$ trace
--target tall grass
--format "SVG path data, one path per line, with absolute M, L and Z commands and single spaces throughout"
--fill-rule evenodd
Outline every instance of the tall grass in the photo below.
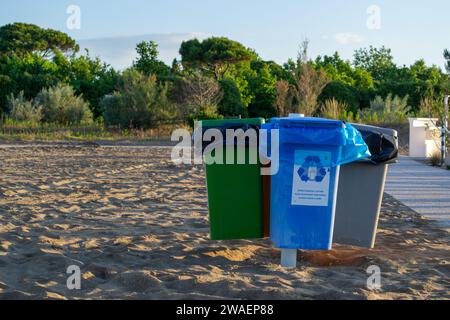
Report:
M 442 163 L 442 157 L 440 152 L 434 152 L 427 160 L 430 165 L 436 167 L 441 167 Z
M 13 119 L 17 121 L 22 121 L 30 123 L 39 123 L 42 119 L 43 114 L 42 113 L 42 106 L 34 103 L 33 100 L 28 100 L 24 97 L 24 93 L 22 90 L 17 96 L 17 97 L 12 94 L 7 97 L 7 101 L 9 112 L 9 116 Z
M 347 108 L 346 104 L 340 102 L 334 98 L 327 100 L 321 105 L 320 109 L 320 113 L 322 117 L 333 119 L 342 119 L 344 113 Z
M 10 118 L 5 118 L 0 123 L 0 138 L 7 140 L 43 140 L 47 141 L 52 140 L 86 140 L 88 141 L 99 140 L 165 140 L 170 139 L 172 131 L 181 127 L 189 128 L 185 121 L 178 120 L 162 123 L 156 127 L 151 129 L 134 129 L 122 128 L 119 126 L 110 126 L 106 127 L 100 122 L 96 122 L 90 125 L 67 125 L 43 123 L 38 123 L 23 121 L 17 121 Z

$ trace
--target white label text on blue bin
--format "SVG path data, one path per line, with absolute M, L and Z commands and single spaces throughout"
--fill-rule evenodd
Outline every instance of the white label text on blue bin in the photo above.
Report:
M 295 155 L 292 196 L 292 205 L 301 206 L 328 206 L 329 199 L 330 185 L 331 161 L 331 152 L 309 150 L 296 150 Z

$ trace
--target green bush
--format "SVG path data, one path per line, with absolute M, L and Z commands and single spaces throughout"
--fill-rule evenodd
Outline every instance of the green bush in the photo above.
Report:
M 341 119 L 342 120 L 349 122 L 353 122 L 358 123 L 361 121 L 360 116 L 360 112 L 354 113 L 351 111 L 343 111 Z
M 276 85 L 277 81 L 276 77 L 271 72 L 269 65 L 263 62 L 255 61 L 251 63 L 251 67 L 254 72 L 253 75 L 248 78 L 249 88 L 252 93 L 253 98 L 248 107 L 248 115 L 251 117 L 256 117 L 271 118 L 277 115 L 276 101 L 277 97 Z
M 244 107 L 239 89 L 236 84 L 232 79 L 224 79 L 219 82 L 220 87 L 223 93 L 223 97 L 218 106 L 218 111 L 221 115 L 228 116 L 237 116 L 241 115 L 245 118 L 247 111 Z
M 85 124 L 92 123 L 93 119 L 93 115 L 89 108 L 89 104 L 85 102 L 82 96 L 77 96 L 71 86 L 60 84 L 59 85 L 42 90 L 37 96 L 35 100 L 37 104 L 42 106 L 43 121 L 49 123 L 55 123 L 64 125 L 79 124 Z
M 384 99 L 378 95 L 375 99 L 371 101 L 370 110 L 376 113 L 378 119 L 385 123 L 399 123 L 405 121 L 410 109 L 408 105 L 408 95 L 402 98 L 397 95 L 393 97 L 391 93 Z
M 212 120 L 221 119 L 225 118 L 221 115 L 217 113 L 217 110 L 215 106 L 210 106 L 212 107 L 200 110 L 195 114 L 188 115 L 187 120 L 189 126 L 194 127 L 194 123 L 197 121 L 202 120 Z
M 103 123 L 107 125 L 119 125 L 122 117 L 124 117 L 127 113 L 121 114 L 121 100 L 120 94 L 116 92 L 115 94 L 105 96 L 101 99 L 99 104 L 101 109 L 104 110 L 103 117 Z
M 147 76 L 135 70 L 126 70 L 123 75 L 123 83 L 119 90 L 112 95 L 105 96 L 102 100 L 100 104 L 104 111 L 104 123 L 107 125 L 120 126 L 124 128 L 151 128 L 157 126 L 160 122 L 172 119 L 176 116 L 176 111 L 174 105 L 168 100 L 168 92 L 169 88 L 168 84 L 158 84 L 156 76 Z
M 8 97 L 8 107 L 9 111 L 8 114 L 11 119 L 15 121 L 35 123 L 39 123 L 42 118 L 42 107 L 34 104 L 32 100 L 25 99 L 23 90 L 22 90 L 16 98 L 12 93 Z
M 378 124 L 379 122 L 379 118 L 378 113 L 369 108 L 368 108 L 359 112 L 358 117 L 362 123 L 371 124 Z
M 332 81 L 324 88 L 320 95 L 318 99 L 319 103 L 323 104 L 327 101 L 335 100 L 341 104 L 345 105 L 347 111 L 357 112 L 359 108 L 359 103 L 358 94 L 355 89 L 351 86 L 346 84 L 339 81 Z

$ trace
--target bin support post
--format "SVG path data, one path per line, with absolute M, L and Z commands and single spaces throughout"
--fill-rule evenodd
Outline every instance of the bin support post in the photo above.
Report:
M 297 249 L 281 249 L 281 266 L 284 268 L 296 268 L 297 264 Z
M 297 266 L 297 249 L 281 249 L 281 266 L 284 268 L 296 268 Z M 289 113 L 289 118 L 301 118 L 305 117 L 304 114 L 299 114 L 291 113 L 290 115 Z

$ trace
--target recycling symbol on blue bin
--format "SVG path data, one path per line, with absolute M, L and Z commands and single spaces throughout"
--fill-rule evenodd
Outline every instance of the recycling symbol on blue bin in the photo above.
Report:
M 322 182 L 326 176 L 328 170 L 323 166 L 321 162 L 320 157 L 316 156 L 308 156 L 303 163 L 299 169 L 298 173 L 302 181 L 305 182 L 313 181 L 318 182 Z

